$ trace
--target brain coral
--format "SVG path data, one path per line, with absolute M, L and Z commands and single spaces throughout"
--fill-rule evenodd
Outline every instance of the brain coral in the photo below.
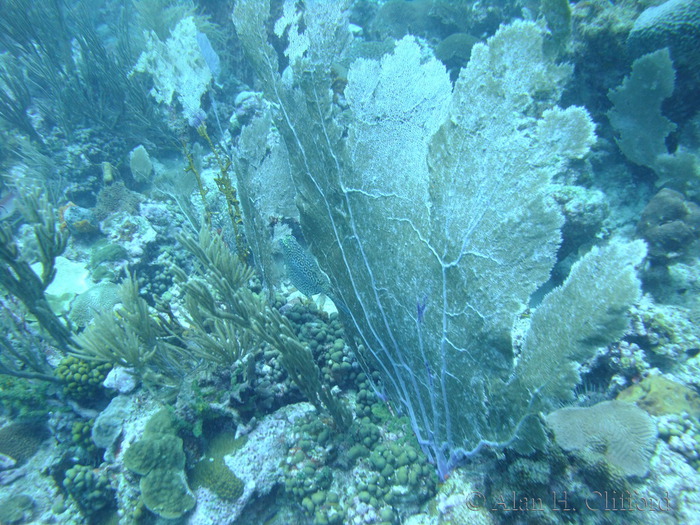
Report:
M 567 407 L 552 412 L 546 418 L 547 424 L 554 432 L 556 443 L 566 451 L 602 450 L 608 463 L 618 468 L 627 476 L 643 476 L 647 473 L 649 460 L 653 451 L 657 436 L 655 424 L 646 412 L 632 404 L 618 401 L 605 401 L 590 407 Z
M 700 57 L 700 47 L 696 44 L 700 36 L 700 3 L 695 0 L 669 0 L 663 4 L 646 9 L 636 20 L 629 36 L 628 43 L 633 50 L 639 54 L 644 54 L 663 47 L 669 47 L 675 60 L 692 60 L 697 61 Z
M 111 310 L 116 304 L 120 302 L 119 293 L 119 288 L 116 284 L 109 282 L 105 282 L 93 286 L 76 297 L 72 302 L 69 316 L 72 322 L 81 327 L 86 326 L 97 314 Z
M 700 3 L 696 0 L 669 0 L 661 5 L 648 8 L 637 18 L 628 38 L 628 46 L 633 55 L 637 57 L 661 48 L 668 47 L 677 73 L 676 88 L 673 98 L 673 110 L 669 108 L 669 116 L 676 122 L 695 113 L 700 105 L 700 99 L 693 95 L 700 86 L 700 27 Z
M 33 456 L 39 449 L 42 443 L 49 436 L 47 428 L 43 425 L 35 423 L 14 423 L 0 428 L 0 453 L 9 456 L 14 459 L 19 463 L 23 463 Z

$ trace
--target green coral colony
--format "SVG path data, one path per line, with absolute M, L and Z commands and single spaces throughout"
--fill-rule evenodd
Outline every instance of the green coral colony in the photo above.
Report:
M 700 154 L 700 2 L 693 0 L 509 0 L 498 2 L 431 0 L 136 0 L 128 2 L 2 0 L 0 32 L 0 525 L 40 523 L 139 525 L 548 524 L 700 524 Z

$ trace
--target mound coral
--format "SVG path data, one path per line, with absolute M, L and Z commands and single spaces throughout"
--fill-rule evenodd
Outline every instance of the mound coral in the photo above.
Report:
M 140 483 L 141 494 L 143 502 L 148 509 L 162 518 L 170 519 L 179 518 L 194 507 L 196 500 L 189 488 L 184 472 L 185 458 L 182 439 L 174 435 L 174 426 L 169 414 L 164 410 L 152 416 L 141 439 L 132 444 L 124 453 L 124 465 L 130 470 L 142 476 Z

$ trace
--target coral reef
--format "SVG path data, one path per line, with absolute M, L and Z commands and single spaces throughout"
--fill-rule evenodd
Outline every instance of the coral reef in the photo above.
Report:
M 389 394 L 409 416 L 418 440 L 443 479 L 456 464 L 489 446 L 510 443 L 516 433 L 532 431 L 528 414 L 532 406 L 567 398 L 579 379 L 578 362 L 593 354 L 593 345 L 580 345 L 588 326 L 606 327 L 598 343 L 611 342 L 624 333 L 626 317 L 591 319 L 596 312 L 625 312 L 640 294 L 633 268 L 644 257 L 644 245 L 613 242 L 581 259 L 561 288 L 550 294 L 534 313 L 527 341 L 513 371 L 511 327 L 532 293 L 549 279 L 560 238 L 562 215 L 548 204 L 553 176 L 586 155 L 595 139 L 590 115 L 581 107 L 559 108 L 556 104 L 570 68 L 551 59 L 543 50 L 543 35 L 536 24 L 517 21 L 503 27 L 485 43 L 476 44 L 453 89 L 442 65 L 429 57 L 416 39 L 404 36 L 382 60 L 358 59 L 349 67 L 344 95 L 348 110 L 342 119 L 327 121 L 322 116 L 337 110 L 326 73 L 352 40 L 341 8 L 309 3 L 303 12 L 287 11 L 275 26 L 277 36 L 288 30 L 288 74 L 306 81 L 286 82 L 273 49 L 256 28 L 265 23 L 250 2 L 239 2 L 234 11 L 239 35 L 262 79 L 268 96 L 282 107 L 284 136 L 299 197 L 300 223 L 312 251 L 348 311 L 353 342 L 365 350 L 359 355 L 366 366 L 378 369 Z M 386 250 L 386 238 L 401 249 L 400 261 Z M 622 264 L 625 277 L 613 285 L 611 277 L 620 274 Z M 582 309 L 563 316 L 562 312 L 575 304 Z M 594 291 L 583 283 L 606 282 Z M 299 17 L 305 21 L 307 30 L 300 32 Z M 606 304 L 610 300 L 623 302 L 618 307 Z
M 518 0 L 510 2 L 427 0 L 147 0 L 116 2 L 6 0 L 0 27 L 0 523 L 251 525 L 398 525 L 687 524 L 700 517 L 700 155 L 698 3 L 690 0 Z M 602 512 L 616 496 L 620 512 Z

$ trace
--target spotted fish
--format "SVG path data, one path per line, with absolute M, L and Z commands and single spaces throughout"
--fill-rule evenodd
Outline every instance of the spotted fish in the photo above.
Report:
M 333 293 L 331 289 L 331 284 L 327 276 L 322 272 L 313 256 L 304 249 L 294 237 L 290 235 L 279 240 L 281 246 L 288 277 L 292 283 L 300 292 L 308 297 L 318 294 L 324 294 L 333 301 L 337 308 L 348 312 L 347 308 Z

